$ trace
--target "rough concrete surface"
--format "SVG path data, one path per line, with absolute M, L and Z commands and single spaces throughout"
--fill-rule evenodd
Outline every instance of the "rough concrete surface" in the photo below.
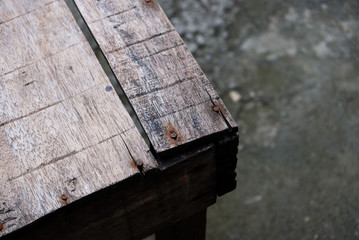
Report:
M 219 199 L 217 204 L 208 210 L 207 239 L 359 239 L 359 60 L 359 0 L 305 0 L 301 1 L 287 0 L 180 0 L 159 0 L 161 4 L 188 45 L 240 125 L 241 139 L 238 168 L 239 177 L 237 190 Z

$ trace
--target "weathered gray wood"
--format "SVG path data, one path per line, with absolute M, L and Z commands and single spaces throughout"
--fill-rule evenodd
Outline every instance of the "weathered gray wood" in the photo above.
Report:
M 141 174 L 134 161 L 139 159 L 143 162 L 142 173 L 155 168 L 157 164 L 124 107 L 114 91 L 109 87 L 110 83 L 68 9 L 64 1 L 28 0 L 0 0 L 0 218 L 0 237 L 9 234 L 66 205 L 132 176 Z
M 172 225 L 167 227 L 156 233 L 156 240 L 202 240 L 206 239 L 206 210 L 197 213 Z
M 155 151 L 158 163 L 146 145 L 104 73 L 63 0 L 0 0 L 0 238 L 9 239 L 140 239 L 205 209 L 215 202 L 216 194 L 232 190 L 235 185 L 233 173 L 236 161 L 237 127 L 229 113 L 156 1 L 128 0 L 76 1 L 140 119 Z M 173 151 L 181 153 L 173 157 Z
M 149 138 L 154 149 L 159 156 L 163 156 L 170 151 L 176 150 L 181 145 L 188 145 L 197 141 L 203 141 L 220 133 L 237 131 L 237 126 L 226 109 L 223 103 L 164 13 L 156 0 L 151 1 L 137 0 L 123 0 L 119 1 L 111 0 L 98 1 L 88 0 L 74 0 L 103 52 L 136 112 Z
M 136 176 L 84 198 L 69 205 L 59 211 L 53 213 L 25 228 L 6 236 L 3 240 L 26 240 L 30 239 L 43 240 L 76 240 L 80 239 L 93 240 L 124 240 L 141 239 L 191 216 L 196 212 L 203 211 L 209 206 L 215 203 L 216 199 L 215 193 L 216 177 L 214 151 L 214 146 L 207 146 L 187 154 L 181 160 L 177 159 L 177 164 L 160 172 L 151 172 L 143 176 Z
M 34 0 L 20 0 L 6 1 L 2 0 L 0 3 L 1 14 L 0 17 L 0 24 L 4 23 L 19 17 L 30 12 L 42 7 L 47 4 L 49 4 L 55 0 L 32 1 Z

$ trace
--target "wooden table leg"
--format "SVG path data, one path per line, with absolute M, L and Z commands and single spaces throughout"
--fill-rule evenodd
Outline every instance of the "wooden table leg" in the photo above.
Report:
M 206 231 L 206 210 L 200 212 L 178 222 L 171 226 L 167 227 L 156 234 L 156 240 L 204 240 Z

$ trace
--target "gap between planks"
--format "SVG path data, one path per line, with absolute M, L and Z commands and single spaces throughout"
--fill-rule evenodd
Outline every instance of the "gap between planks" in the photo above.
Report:
M 84 20 L 78 8 L 73 0 L 64 0 L 68 8 L 76 22 L 78 26 L 82 32 L 94 53 L 97 59 L 110 81 L 112 86 L 115 90 L 122 103 L 126 108 L 131 118 L 144 140 L 148 147 L 150 148 L 151 144 L 149 139 L 144 129 L 142 124 L 137 115 L 132 105 L 115 75 L 112 68 L 110 66 L 107 59 L 101 51 L 98 43 L 94 37 L 87 24 Z M 135 6 L 130 9 L 123 11 L 113 15 L 112 16 L 124 13 L 133 10 L 137 8 L 137 6 Z

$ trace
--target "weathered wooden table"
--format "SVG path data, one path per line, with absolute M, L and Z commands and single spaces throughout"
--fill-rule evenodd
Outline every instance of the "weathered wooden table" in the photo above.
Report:
M 157 239 L 204 239 L 205 230 L 205 212 L 207 207 L 215 203 L 216 197 L 234 189 L 237 146 L 238 141 L 237 126 L 228 111 L 156 1 L 142 0 L 75 0 L 76 6 L 94 37 L 138 118 L 146 136 L 142 137 L 70 11 L 67 3 L 62 0 L 0 0 L 0 239 L 139 239 L 157 232 Z

